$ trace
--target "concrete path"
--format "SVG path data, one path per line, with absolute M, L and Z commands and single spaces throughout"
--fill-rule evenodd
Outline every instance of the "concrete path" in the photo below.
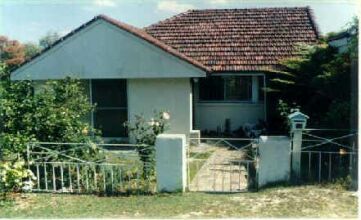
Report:
M 200 169 L 190 184 L 190 190 L 193 191 L 228 192 L 232 192 L 243 191 L 247 189 L 247 185 L 246 168 L 247 165 L 240 162 L 241 158 L 244 156 L 242 151 L 234 150 L 230 150 L 224 147 L 216 147 L 216 149 L 214 152 L 207 160 Z

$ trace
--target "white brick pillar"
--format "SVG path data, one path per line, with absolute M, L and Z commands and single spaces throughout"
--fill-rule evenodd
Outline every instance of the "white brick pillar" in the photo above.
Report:
M 162 134 L 157 136 L 156 143 L 156 167 L 157 189 L 158 192 L 184 192 L 186 187 L 187 180 L 186 165 L 186 136 L 183 134 Z

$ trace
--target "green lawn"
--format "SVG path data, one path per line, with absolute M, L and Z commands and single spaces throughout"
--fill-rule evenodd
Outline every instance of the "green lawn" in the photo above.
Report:
M 199 170 L 210 156 L 211 156 L 214 151 L 208 151 L 206 152 L 199 152 L 201 153 L 190 152 L 189 157 L 189 178 L 191 182 Z
M 185 218 L 208 217 L 356 217 L 357 215 L 357 198 L 350 192 L 338 189 L 328 187 L 312 186 L 305 186 L 301 187 L 279 187 L 271 188 L 254 193 L 218 194 L 195 193 L 175 194 L 163 194 L 152 196 L 110 197 L 101 197 L 90 195 L 27 194 L 26 197 L 17 195 L 13 205 L 0 206 L 0 217 L 11 218 L 9 217 L 32 218 L 40 217 L 44 218 L 109 217 L 176 217 Z

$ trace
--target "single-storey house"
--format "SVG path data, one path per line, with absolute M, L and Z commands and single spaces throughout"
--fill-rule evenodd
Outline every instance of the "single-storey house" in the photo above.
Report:
M 262 88 L 266 86 L 267 73 L 278 66 L 280 59 L 294 56 L 294 45 L 301 43 L 311 44 L 317 42 L 319 35 L 310 8 L 306 7 L 281 8 L 227 9 L 190 10 L 141 29 L 102 15 L 97 16 L 65 36 L 12 72 L 11 80 L 24 80 L 29 79 L 41 82 L 50 79 L 60 79 L 70 76 L 83 80 L 87 85 L 90 101 L 98 104 L 90 119 L 92 125 L 102 130 L 104 137 L 115 138 L 127 136 L 123 123 L 127 120 L 132 120 L 136 114 L 143 114 L 150 118 L 155 110 L 168 110 L 171 116 L 169 133 L 197 134 L 199 130 L 219 131 L 235 131 L 246 123 L 255 123 L 259 120 L 267 120 L 267 96 Z

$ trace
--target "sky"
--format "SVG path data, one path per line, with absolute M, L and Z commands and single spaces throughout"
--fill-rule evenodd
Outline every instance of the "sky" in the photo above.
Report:
M 57 32 L 62 36 L 99 14 L 105 14 L 111 17 L 141 28 L 189 9 L 226 8 L 278 7 L 309 6 L 313 9 L 317 24 L 322 34 L 341 30 L 359 11 L 359 6 L 356 0 L 0 0 L 0 35 L 4 35 L 24 43 L 29 42 L 36 42 L 49 31 Z

